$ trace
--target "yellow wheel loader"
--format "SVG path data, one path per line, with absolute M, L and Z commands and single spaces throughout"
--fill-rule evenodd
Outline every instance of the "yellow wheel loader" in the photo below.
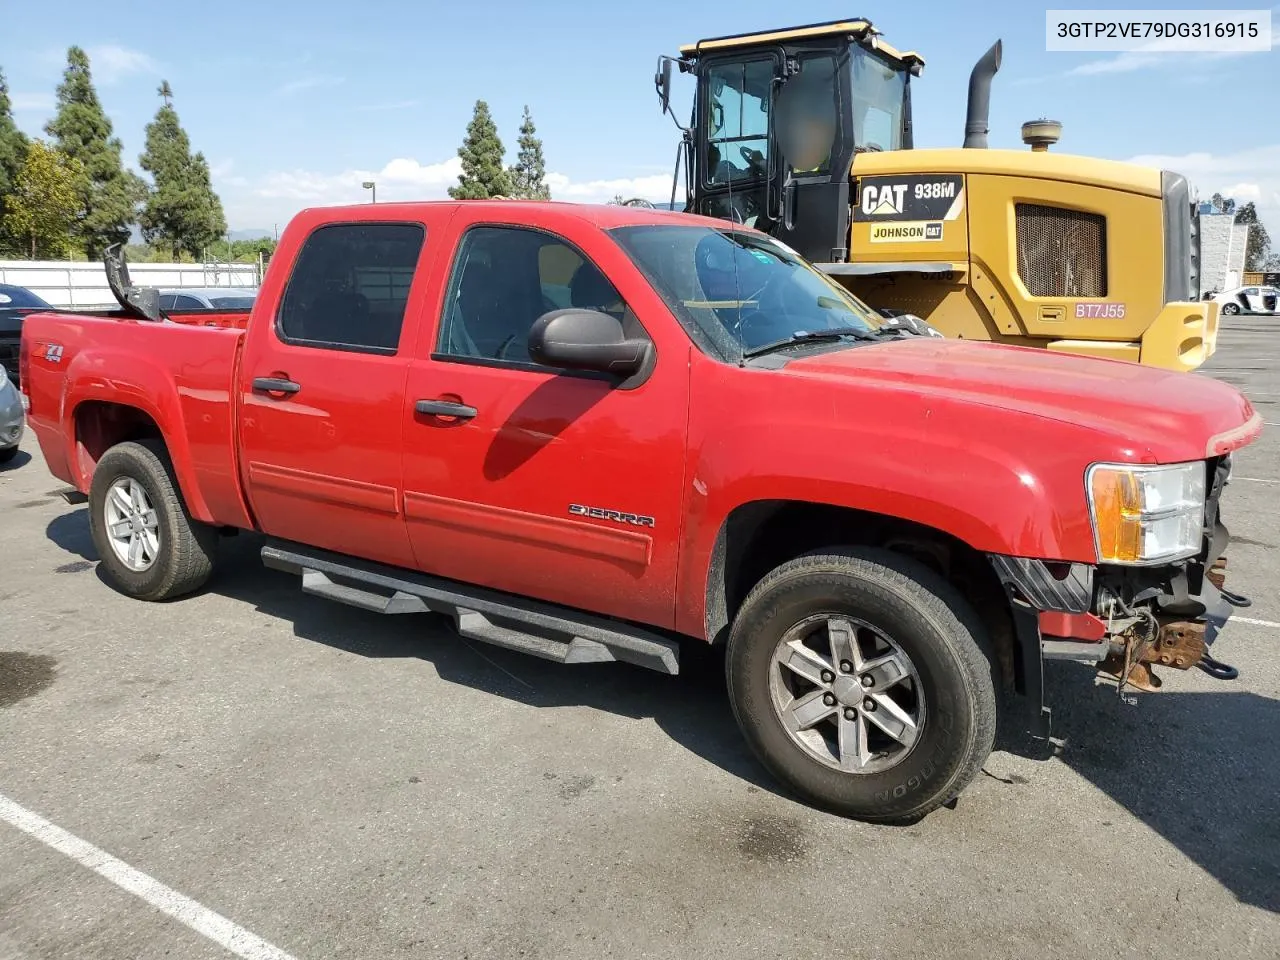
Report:
M 1027 123 L 1021 132 L 1029 150 L 996 150 L 987 147 L 989 93 L 1002 54 L 999 40 L 972 69 L 963 148 L 915 149 L 912 135 L 911 80 L 923 72 L 923 57 L 891 47 L 869 20 L 857 19 L 702 40 L 660 60 L 655 80 L 661 105 L 683 132 L 676 170 L 684 169 L 687 211 L 749 224 L 772 234 L 878 310 L 915 314 L 947 336 L 1026 345 L 1185 370 L 1197 369 L 1215 350 L 1219 308 L 1199 295 L 1197 211 L 1186 178 L 1174 172 L 1050 151 L 1062 128 L 1050 119 Z M 688 128 L 671 111 L 672 67 L 696 77 L 696 96 Z

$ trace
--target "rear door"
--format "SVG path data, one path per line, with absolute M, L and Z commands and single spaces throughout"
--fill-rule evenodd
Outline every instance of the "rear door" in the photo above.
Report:
M 689 345 L 656 295 L 624 254 L 591 224 L 529 207 L 518 224 L 494 222 L 483 204 L 462 208 L 451 226 L 448 248 L 454 253 L 438 308 L 439 328 L 424 324 L 408 375 L 408 417 L 405 438 L 405 507 L 410 537 L 420 569 L 454 579 L 651 624 L 672 623 L 687 420 Z M 563 372 L 533 363 L 526 347 L 529 330 L 542 313 L 569 306 L 602 310 L 620 318 L 628 337 L 648 336 L 657 346 L 654 367 L 624 384 L 600 375 Z
M 240 417 L 241 469 L 248 497 L 260 528 L 270 535 L 388 563 L 412 567 L 413 559 L 402 511 L 401 452 L 405 382 L 417 316 L 410 310 L 433 239 L 427 222 L 350 222 L 325 222 L 309 232 L 294 251 L 293 268 L 282 291 L 263 290 L 263 310 L 255 314 L 240 365 Z

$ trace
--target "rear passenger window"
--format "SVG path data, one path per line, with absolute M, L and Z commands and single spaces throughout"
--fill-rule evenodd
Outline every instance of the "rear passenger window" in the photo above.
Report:
M 182 295 L 178 295 L 174 298 L 173 309 L 202 309 L 204 305 L 198 300 L 193 297 Z
M 364 352 L 394 354 L 398 346 L 409 290 L 426 233 L 420 224 L 370 224 L 354 223 L 323 226 L 309 236 L 299 253 L 280 305 L 277 322 L 277 333 L 284 342 Z
M 527 337 L 535 321 L 547 312 L 573 307 L 600 310 L 620 319 L 628 336 L 646 336 L 620 295 L 603 273 L 572 246 L 552 235 L 525 227 L 475 227 L 466 233 L 454 265 L 437 348 L 440 357 L 531 364 Z

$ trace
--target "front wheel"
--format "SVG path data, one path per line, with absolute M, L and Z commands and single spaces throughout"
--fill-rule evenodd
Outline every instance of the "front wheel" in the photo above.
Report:
M 811 803 L 844 815 L 872 822 L 908 822 L 955 798 L 973 779 L 993 747 L 996 728 L 996 682 L 986 634 L 970 607 L 947 582 L 917 562 L 883 550 L 853 549 L 806 555 L 776 568 L 750 592 L 731 628 L 726 660 L 731 703 L 745 737 L 758 758 L 776 777 Z
M 1240 312 L 1240 307 L 1234 303 L 1225 303 L 1222 308 L 1222 314 L 1227 315 L 1238 315 Z

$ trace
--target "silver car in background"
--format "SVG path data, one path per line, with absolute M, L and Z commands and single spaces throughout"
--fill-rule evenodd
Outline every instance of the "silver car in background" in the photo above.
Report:
M 210 287 L 206 288 L 160 288 L 160 308 L 165 311 L 202 310 L 208 311 L 231 310 L 247 310 L 251 308 L 258 291 L 258 287 Z
M 3 366 L 0 366 L 0 464 L 5 464 L 16 458 L 25 428 L 25 414 L 20 393 Z

